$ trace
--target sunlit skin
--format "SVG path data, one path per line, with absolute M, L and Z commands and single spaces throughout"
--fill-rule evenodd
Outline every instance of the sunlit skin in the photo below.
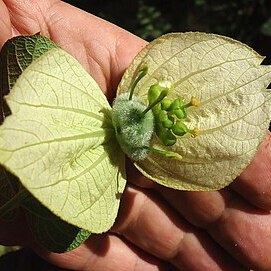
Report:
M 36 244 L 21 215 L 17 222 L 7 223 L 3 221 L 0 224 L 0 242 L 4 244 L 23 244 L 31 247 L 46 260 L 60 267 L 74 270 L 95 271 L 106 270 L 133 271 L 176 270 L 195 271 L 199 270 L 220 271 L 234 271 L 254 269 L 258 271 L 271 270 L 271 203 L 271 137 L 269 131 L 253 161 L 234 183 L 221 191 L 205 192 L 181 192 L 162 187 L 148 180 L 137 172 L 132 166 L 127 166 L 129 181 L 123 197 L 119 214 L 113 229 L 108 233 L 93 236 L 79 248 L 66 254 L 56 254 L 47 252 Z M 115 26 L 60 1 L 50 0 L 6 0 L 0 2 L 0 45 L 13 36 L 21 34 L 33 34 L 38 32 L 49 37 L 78 59 L 85 68 L 94 78 L 111 101 L 115 94 L 115 90 L 123 73 L 133 58 L 147 43 L 143 40 Z

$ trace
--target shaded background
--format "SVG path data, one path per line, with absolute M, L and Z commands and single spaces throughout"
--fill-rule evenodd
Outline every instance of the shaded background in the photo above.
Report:
M 105 19 L 149 41 L 167 32 L 199 31 L 210 32 L 225 35 L 241 41 L 249 45 L 261 54 L 266 56 L 270 55 L 268 61 L 270 64 L 271 56 L 271 0 L 171 0 L 142 0 L 138 1 L 116 0 L 67 0 L 67 2 L 78 7 Z
M 271 64 L 271 0 L 183 0 L 142 0 L 138 1 L 134 0 L 129 1 L 125 0 L 67 0 L 66 2 L 78 7 L 107 20 L 149 41 L 165 33 L 170 32 L 199 31 L 210 32 L 225 35 L 237 39 L 249 45 L 262 55 L 268 56 L 265 62 Z M 25 249 L 6 254 L 0 258 L 0 271 L 56 271 L 63 270 L 54 267 L 46 263 L 36 256 L 31 250 Z M 4 247 L 2 253 L 6 250 Z

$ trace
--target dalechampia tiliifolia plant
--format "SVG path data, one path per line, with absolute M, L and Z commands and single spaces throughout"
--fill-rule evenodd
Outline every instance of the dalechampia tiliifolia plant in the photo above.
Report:
M 60 252 L 72 249 L 79 245 L 92 233 L 103 233 L 111 228 L 117 215 L 120 199 L 126 184 L 125 155 L 129 157 L 142 174 L 161 185 L 180 190 L 204 191 L 221 189 L 231 183 L 251 161 L 264 137 L 268 128 L 270 119 L 270 94 L 267 87 L 271 80 L 271 66 L 260 65 L 264 58 L 247 46 L 235 40 L 219 35 L 189 32 L 164 35 L 147 45 L 135 58 L 126 71 L 118 87 L 116 99 L 111 107 L 98 85 L 74 58 L 48 39 L 39 35 L 15 37 L 7 42 L 1 52 L 1 69 L 2 93 L 7 93 L 5 100 L 11 114 L 5 117 L 0 129 L 0 162 L 5 176 L 1 180 L 1 194 L 6 200 L 0 209 L 1 217 L 6 216 L 17 206 L 23 207 L 36 238 L 49 250 Z

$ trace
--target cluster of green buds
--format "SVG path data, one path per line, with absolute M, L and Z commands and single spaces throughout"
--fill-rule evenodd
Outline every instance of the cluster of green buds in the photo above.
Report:
M 199 134 L 199 129 L 190 130 L 183 121 L 187 118 L 187 108 L 194 106 L 199 106 L 199 101 L 193 96 L 188 104 L 183 99 L 177 98 L 173 100 L 168 98 L 167 96 L 170 90 L 171 84 L 167 81 L 162 81 L 158 83 L 151 86 L 148 92 L 148 96 L 149 104 L 148 108 L 152 108 L 154 116 L 155 122 L 155 131 L 157 135 L 161 141 L 163 145 L 167 146 L 171 146 L 175 144 L 177 139 L 176 136 L 182 136 L 188 133 L 194 137 Z
M 161 141 L 164 146 L 171 146 L 175 144 L 177 140 L 177 136 L 182 136 L 188 133 L 195 137 L 199 133 L 198 129 L 191 130 L 185 125 L 184 121 L 187 116 L 187 108 L 194 106 L 198 106 L 199 102 L 192 96 L 190 103 L 185 103 L 183 99 L 177 98 L 172 100 L 167 97 L 171 89 L 171 83 L 168 81 L 161 81 L 151 86 L 148 91 L 148 106 L 142 104 L 134 94 L 134 90 L 138 83 L 148 72 L 148 68 L 145 64 L 139 71 L 137 76 L 132 85 L 129 93 L 122 93 L 115 99 L 112 110 L 112 122 L 115 129 L 116 138 L 123 151 L 133 160 L 142 160 L 146 158 L 150 152 L 155 152 L 168 157 L 181 160 L 182 156 L 175 152 L 154 147 L 152 143 L 153 134 L 155 133 Z

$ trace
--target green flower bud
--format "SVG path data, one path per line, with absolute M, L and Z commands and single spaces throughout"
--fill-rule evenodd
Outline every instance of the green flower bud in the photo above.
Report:
M 162 87 L 158 85 L 160 84 L 155 84 L 151 86 L 148 92 L 148 98 L 149 104 L 151 104 L 155 101 L 157 100 L 161 93 L 161 91 L 165 88 L 160 88 Z
M 174 118 L 170 118 L 170 116 L 167 120 L 163 121 L 162 122 L 163 127 L 170 129 L 171 129 L 174 123 Z
M 166 111 L 164 110 L 160 110 L 158 116 L 159 121 L 163 122 L 164 121 L 168 120 L 168 115 Z
M 164 110 L 168 111 L 168 110 L 170 107 L 172 103 L 172 102 L 173 101 L 168 98 L 164 98 L 161 103 L 161 109 Z
M 164 127 L 163 127 L 161 123 L 157 123 L 156 126 L 156 133 L 159 138 L 161 141 L 163 145 L 167 146 L 171 146 L 175 144 L 176 142 L 176 137 L 171 131 L 171 130 Z
M 189 132 L 189 130 L 186 125 L 182 122 L 181 121 L 177 121 L 172 127 L 172 130 L 175 135 L 182 136 Z
M 187 116 L 187 114 L 184 109 L 180 108 L 182 109 L 174 110 L 172 113 L 179 119 L 185 119 Z
M 163 127 L 167 128 L 171 128 L 174 123 L 174 118 L 170 116 L 168 116 L 168 112 L 164 110 L 160 110 L 158 117 L 159 122 L 161 122 Z
M 185 104 L 183 100 L 179 98 L 178 98 L 174 100 L 170 106 L 168 110 L 171 111 L 177 110 L 182 108 Z

